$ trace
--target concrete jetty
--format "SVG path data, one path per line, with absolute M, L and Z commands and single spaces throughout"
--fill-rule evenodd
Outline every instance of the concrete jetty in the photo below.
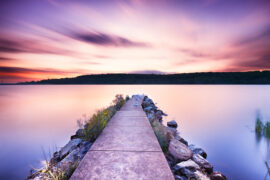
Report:
M 91 147 L 75 171 L 70 179 L 73 180 L 146 180 L 174 180 L 174 178 L 168 164 L 160 147 L 156 137 L 148 120 L 145 113 L 142 109 L 141 104 L 143 96 L 133 96 L 111 119 L 101 134 Z

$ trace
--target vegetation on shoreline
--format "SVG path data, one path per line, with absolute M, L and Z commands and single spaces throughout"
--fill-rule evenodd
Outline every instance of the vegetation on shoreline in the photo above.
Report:
M 266 123 L 263 122 L 262 117 L 260 114 L 261 113 L 257 113 L 256 121 L 255 126 L 255 131 L 258 136 L 262 136 L 263 134 L 266 138 L 270 139 L 270 122 L 267 121 Z
M 113 104 L 108 107 L 104 109 L 99 110 L 94 114 L 93 115 L 84 126 L 82 139 L 92 142 L 94 142 L 105 127 L 111 118 L 124 104 L 128 98 L 124 99 L 122 95 L 116 95 L 115 99 L 113 100 Z
M 156 120 L 152 120 L 154 121 L 150 121 L 155 134 L 160 145 L 163 152 L 166 153 L 168 150 L 170 140 L 170 136 L 168 130 L 167 131 L 165 126 Z
M 88 75 L 84 75 L 72 78 L 50 79 L 38 81 L 24 82 L 17 84 L 26 84 L 24 85 L 31 84 L 270 84 L 270 71 L 251 71 L 249 72 L 216 72 L 194 73 L 168 74 L 106 74 Z
M 61 151 L 66 148 L 64 146 L 60 151 L 56 151 L 53 157 L 48 161 L 46 157 L 45 165 L 42 169 L 32 169 L 30 174 L 27 179 L 43 179 L 62 180 L 66 180 L 70 178 L 82 159 L 86 152 L 79 158 L 71 157 L 75 160 L 65 160 L 69 155 L 73 155 L 81 152 L 74 149 L 69 150 L 69 153 L 61 157 Z M 71 136 L 71 142 L 73 138 L 74 139 L 82 139 L 79 141 L 93 143 L 97 138 L 105 127 L 114 114 L 122 107 L 129 98 L 128 95 L 125 99 L 122 95 L 116 95 L 111 105 L 98 111 L 92 115 L 92 117 L 87 120 L 82 124 L 79 125 L 81 129 L 78 130 L 74 136 Z M 80 146 L 84 146 L 81 142 Z M 85 145 L 89 143 L 84 143 Z
M 165 154 L 168 150 L 169 144 L 170 143 L 171 135 L 169 131 L 167 129 L 162 123 L 162 115 L 164 115 L 164 114 L 161 110 L 157 110 L 157 108 L 151 99 L 150 99 L 146 96 L 145 96 L 142 103 L 142 107 L 146 113 L 149 121 L 156 136 L 162 150 Z M 148 115 L 148 111 L 155 110 L 160 113 L 154 113 L 154 115 L 150 113 Z M 146 109 L 149 108 L 150 106 L 150 109 Z
M 270 138 L 270 122 L 268 121 L 267 121 L 264 123 L 262 116 L 258 110 L 257 112 L 255 126 L 255 130 L 257 141 L 261 141 L 260 140 L 262 136 L 263 136 L 268 142 Z M 267 157 L 265 161 L 264 161 L 267 172 L 266 170 L 266 174 L 264 179 L 267 179 L 268 176 L 270 176 L 270 170 L 269 165 L 267 161 Z

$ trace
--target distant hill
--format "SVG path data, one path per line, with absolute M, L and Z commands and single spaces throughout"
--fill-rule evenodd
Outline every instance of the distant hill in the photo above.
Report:
M 218 72 L 196 73 L 169 74 L 108 74 L 88 75 L 84 75 L 73 78 L 50 79 L 38 81 L 27 82 L 17 83 L 20 84 L 270 84 L 270 71 L 253 71 L 251 72 Z

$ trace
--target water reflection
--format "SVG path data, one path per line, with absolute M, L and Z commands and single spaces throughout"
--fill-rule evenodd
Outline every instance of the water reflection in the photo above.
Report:
M 230 179 L 243 179 L 248 180 L 261 179 L 265 179 L 265 160 L 270 163 L 269 152 L 269 142 L 262 137 L 254 136 L 246 126 L 254 128 L 254 110 L 259 108 L 265 117 L 270 116 L 270 86 L 232 86 L 176 85 L 111 85 L 105 86 L 101 85 L 63 86 L 47 86 L 0 86 L 0 146 L 1 150 L 0 157 L 0 179 L 24 179 L 29 172 L 30 165 L 37 167 L 40 161 L 44 159 L 41 148 L 43 146 L 45 150 L 53 149 L 55 145 L 59 147 L 63 146 L 77 129 L 77 121 L 83 114 L 90 115 L 96 110 L 106 105 L 111 102 L 115 95 L 120 93 L 125 95 L 140 94 L 146 94 L 156 102 L 159 107 L 169 115 L 164 121 L 175 119 L 179 125 L 179 130 L 183 137 L 190 142 L 200 146 L 208 152 L 208 159 L 214 166 L 218 170 L 224 173 Z

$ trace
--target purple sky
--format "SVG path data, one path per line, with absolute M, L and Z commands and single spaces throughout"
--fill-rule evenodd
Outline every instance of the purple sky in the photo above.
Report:
M 65 77 L 71 77 L 83 74 L 144 72 L 165 73 L 199 72 L 216 71 L 238 71 L 265 70 L 270 68 L 270 0 L 264 0 L 143 0 L 92 0 L 0 0 L 0 81 L 5 82 L 13 82 Z

